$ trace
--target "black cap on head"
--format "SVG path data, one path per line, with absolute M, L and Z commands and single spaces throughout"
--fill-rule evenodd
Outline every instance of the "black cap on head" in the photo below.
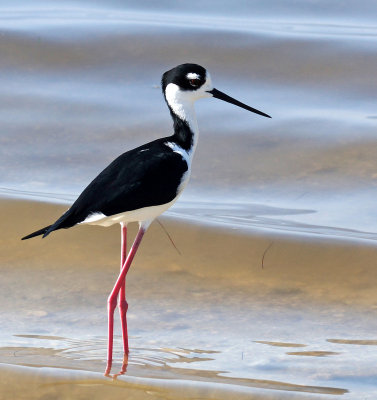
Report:
M 165 92 L 166 86 L 170 83 L 176 84 L 180 89 L 185 90 L 195 90 L 202 86 L 206 80 L 206 69 L 198 64 L 189 63 L 185 63 L 177 66 L 168 71 L 165 72 L 162 77 L 161 84 L 163 93 Z

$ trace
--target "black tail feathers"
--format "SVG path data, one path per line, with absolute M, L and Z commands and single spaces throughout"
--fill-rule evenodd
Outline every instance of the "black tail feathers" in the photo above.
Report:
M 65 213 L 54 223 L 41 229 L 26 236 L 20 240 L 24 240 L 41 235 L 43 235 L 43 239 L 53 231 L 63 228 L 67 228 L 71 227 L 75 225 L 79 222 L 81 222 L 81 220 L 76 218 L 72 220 L 71 215 L 72 217 L 72 209 L 70 209 Z
M 43 237 L 47 236 L 51 231 L 49 231 L 52 225 L 50 225 L 48 226 L 43 228 L 28 235 L 22 238 L 21 240 L 24 240 L 41 235 L 43 235 Z

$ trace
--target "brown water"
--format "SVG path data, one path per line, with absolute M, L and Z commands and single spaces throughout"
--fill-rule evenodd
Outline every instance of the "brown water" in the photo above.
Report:
M 376 171 L 375 50 L 377 29 L 374 2 L 308 3 L 274 1 L 270 4 L 235 2 L 180 3 L 118 2 L 31 2 L 21 7 L 10 2 L 1 4 L 0 79 L 1 253 L 0 399 L 29 398 L 241 399 L 316 398 L 376 399 L 377 323 Z M 119 268 L 119 227 L 108 228 L 80 227 L 56 233 L 43 240 L 19 241 L 20 237 L 55 220 L 93 176 L 120 153 L 139 144 L 170 133 L 171 123 L 158 86 L 162 71 L 187 60 L 205 65 L 211 72 L 215 87 L 272 115 L 272 120 L 263 119 L 212 99 L 196 104 L 201 134 L 190 185 L 178 203 L 161 219 L 182 253 L 178 254 L 158 224 L 151 225 L 127 280 L 131 355 L 127 374 L 112 380 L 102 377 L 106 355 L 106 300 Z M 114 372 L 121 368 L 121 337 L 116 335 Z

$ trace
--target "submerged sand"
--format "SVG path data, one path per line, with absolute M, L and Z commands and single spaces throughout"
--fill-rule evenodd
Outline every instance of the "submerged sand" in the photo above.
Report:
M 82 226 L 53 233 L 47 239 L 19 240 L 22 236 L 55 220 L 67 208 L 59 205 L 27 201 L 2 199 L 0 205 L 2 226 L 0 255 L 2 320 L 0 359 L 4 379 L 0 391 L 4 398 L 85 398 L 89 395 L 94 398 L 190 398 L 213 399 L 232 398 L 293 398 L 290 393 L 334 395 L 354 396 L 352 376 L 357 374 L 360 380 L 370 379 L 370 369 L 376 360 L 377 268 L 377 250 L 376 245 L 358 240 L 343 241 L 257 230 L 246 234 L 230 228 L 215 228 L 167 218 L 161 220 L 174 240 L 181 254 L 176 251 L 159 225 L 154 222 L 148 232 L 127 278 L 131 355 L 128 373 L 115 382 L 102 378 L 106 354 L 106 300 L 118 273 L 120 231 L 118 225 L 108 229 Z M 114 373 L 120 368 L 121 354 L 120 336 L 116 335 Z M 130 228 L 130 238 L 135 233 L 135 227 Z M 349 370 L 350 363 L 358 366 Z

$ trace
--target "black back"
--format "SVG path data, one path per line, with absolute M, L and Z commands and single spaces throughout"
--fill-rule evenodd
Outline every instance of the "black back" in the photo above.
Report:
M 187 163 L 181 156 L 166 145 L 173 138 L 161 138 L 126 152 L 117 158 L 106 168 L 87 186 L 68 211 L 44 232 L 44 236 L 57 229 L 70 227 L 85 220 L 89 215 L 99 212 L 109 216 L 146 207 L 167 204 L 177 196 L 177 190 L 184 174 L 188 169 Z

